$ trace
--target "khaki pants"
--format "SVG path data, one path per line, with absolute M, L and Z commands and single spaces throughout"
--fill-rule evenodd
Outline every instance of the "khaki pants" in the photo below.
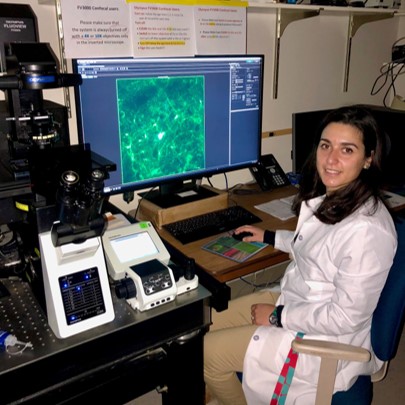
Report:
M 204 339 L 204 374 L 207 387 L 209 393 L 218 400 L 221 405 L 246 405 L 246 401 L 243 393 L 242 386 L 236 374 L 237 371 L 242 371 L 245 354 L 251 338 L 258 325 L 251 324 L 251 305 L 259 303 L 267 303 L 274 304 L 280 294 L 263 290 L 230 301 L 228 309 L 221 312 L 217 312 L 213 309 L 212 316 L 213 324 Z

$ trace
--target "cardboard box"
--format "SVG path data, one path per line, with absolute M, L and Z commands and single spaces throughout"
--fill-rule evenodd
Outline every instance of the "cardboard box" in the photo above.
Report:
M 228 206 L 228 193 L 226 192 L 219 191 L 219 194 L 215 196 L 202 199 L 197 201 L 168 208 L 162 208 L 145 199 L 141 200 L 140 203 L 137 215 L 137 220 L 148 220 L 152 222 L 154 226 L 160 229 L 165 225 L 173 222 L 222 209 L 227 208 Z

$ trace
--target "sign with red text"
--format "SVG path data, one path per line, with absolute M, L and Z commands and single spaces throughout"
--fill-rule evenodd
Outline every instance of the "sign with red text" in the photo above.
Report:
M 131 45 L 131 30 L 128 9 L 128 5 L 125 0 L 61 0 L 61 7 L 63 30 L 65 53 L 66 58 L 93 57 L 99 57 L 130 56 L 132 52 Z
M 158 3 L 154 2 L 127 0 L 61 0 L 61 8 L 65 54 L 67 58 L 92 57 L 115 57 L 192 56 L 198 54 L 242 54 L 246 52 L 246 2 L 238 1 L 198 1 L 180 0 L 174 1 L 162 0 Z

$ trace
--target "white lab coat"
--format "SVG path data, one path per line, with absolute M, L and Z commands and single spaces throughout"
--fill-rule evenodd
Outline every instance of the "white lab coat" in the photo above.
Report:
M 304 339 L 323 339 L 362 346 L 371 350 L 370 334 L 371 318 L 394 257 L 397 245 L 396 231 L 391 216 L 381 203 L 373 215 L 368 215 L 371 205 L 367 204 L 342 221 L 334 225 L 323 224 L 313 214 L 314 207 L 318 206 L 323 197 L 319 197 L 309 201 L 309 206 L 303 203 L 295 232 L 276 231 L 275 247 L 290 254 L 292 259 L 281 282 L 281 294 L 277 304 L 284 305 L 282 316 L 283 328 L 262 326 L 257 329 L 249 344 L 244 363 L 243 388 L 249 405 L 268 405 L 278 377 L 297 331 L 305 332 Z M 300 354 L 293 381 L 288 394 L 286 404 L 309 405 L 314 403 L 320 362 L 318 357 Z M 339 362 L 335 391 L 346 390 L 355 382 L 357 375 L 374 373 L 381 365 L 381 361 L 374 356 L 369 363 L 349 362 Z

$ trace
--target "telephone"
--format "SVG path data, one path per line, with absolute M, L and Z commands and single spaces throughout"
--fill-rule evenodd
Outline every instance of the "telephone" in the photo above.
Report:
M 288 178 L 279 164 L 275 158 L 271 153 L 267 155 L 263 155 L 257 165 L 249 169 L 253 176 L 263 191 L 270 190 L 274 188 L 280 187 L 291 184 Z

